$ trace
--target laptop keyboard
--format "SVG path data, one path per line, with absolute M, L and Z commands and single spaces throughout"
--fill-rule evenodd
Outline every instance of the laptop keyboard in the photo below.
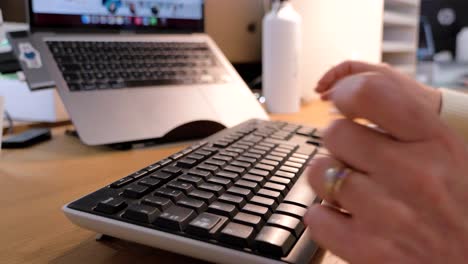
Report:
M 229 78 L 226 72 L 206 43 L 196 42 L 130 42 L 48 41 L 47 44 L 68 86 L 71 91 L 85 91 L 105 89 L 113 89 L 137 87 L 169 85 L 200 84 L 210 84 L 226 82 Z
M 309 160 L 315 156 L 321 144 L 319 133 L 313 128 L 281 122 L 252 120 L 235 127 L 221 132 L 202 142 L 197 143 L 171 156 L 142 169 L 68 205 L 72 209 L 135 225 L 168 233 L 277 260 L 285 259 L 301 237 L 306 236 L 303 218 L 308 206 L 319 201 L 308 185 L 303 173 Z M 312 257 L 315 250 L 303 253 Z M 179 253 L 184 254 L 182 248 Z

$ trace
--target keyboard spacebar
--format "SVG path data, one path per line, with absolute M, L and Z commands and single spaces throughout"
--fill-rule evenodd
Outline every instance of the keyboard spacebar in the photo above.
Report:
M 308 207 L 315 202 L 319 201 L 315 193 L 310 186 L 308 182 L 307 175 L 306 171 L 304 171 L 299 178 L 293 187 L 283 201 L 284 202 L 304 207 Z
M 125 87 L 133 87 L 152 86 L 156 86 L 171 85 L 175 85 L 184 84 L 184 82 L 185 81 L 172 79 L 173 80 L 166 79 L 162 79 L 164 80 L 129 80 L 125 81 Z

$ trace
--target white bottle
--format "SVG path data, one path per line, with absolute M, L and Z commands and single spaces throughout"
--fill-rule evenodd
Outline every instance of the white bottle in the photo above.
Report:
M 263 91 L 266 101 L 267 110 L 271 113 L 292 113 L 300 111 L 301 92 L 299 80 L 299 60 L 301 53 L 301 25 L 302 21 L 301 17 L 294 9 L 290 2 L 283 0 L 278 0 L 273 3 L 272 10 L 264 17 L 263 24 Z
M 457 61 L 463 63 L 467 63 L 468 61 L 468 27 L 466 27 L 461 30 L 457 36 L 456 53 L 456 57 Z

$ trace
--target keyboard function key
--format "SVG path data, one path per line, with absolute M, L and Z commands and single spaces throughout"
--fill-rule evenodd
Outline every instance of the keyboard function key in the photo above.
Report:
M 120 188 L 127 185 L 135 180 L 133 177 L 125 177 L 111 184 L 110 187 L 116 189 Z

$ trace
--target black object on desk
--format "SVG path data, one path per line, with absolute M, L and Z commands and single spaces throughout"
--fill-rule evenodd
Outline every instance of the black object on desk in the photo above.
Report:
M 21 68 L 15 56 L 12 52 L 8 52 L 4 53 L 0 53 L 0 73 L 14 73 L 21 70 Z
M 6 149 L 23 148 L 29 147 L 34 145 L 51 139 L 51 132 L 49 129 L 41 128 L 31 129 L 17 135 L 14 135 L 8 138 L 2 140 L 2 147 Z

